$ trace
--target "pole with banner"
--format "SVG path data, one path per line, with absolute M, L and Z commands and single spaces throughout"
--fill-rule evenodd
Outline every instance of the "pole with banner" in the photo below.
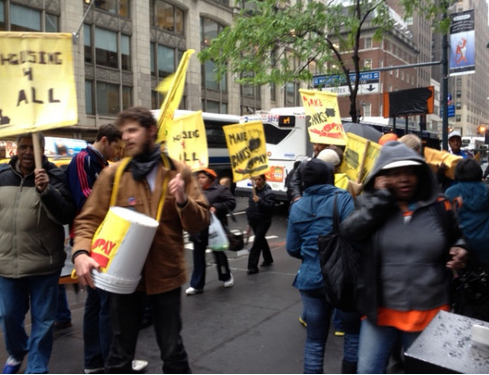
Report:
M 174 113 L 180 103 L 183 94 L 185 83 L 186 74 L 190 57 L 196 50 L 190 49 L 184 53 L 175 73 L 166 78 L 157 86 L 156 90 L 166 94 L 165 98 L 162 104 L 159 117 L 157 121 L 158 134 L 157 138 L 157 142 L 165 141 L 167 133 L 172 125 Z

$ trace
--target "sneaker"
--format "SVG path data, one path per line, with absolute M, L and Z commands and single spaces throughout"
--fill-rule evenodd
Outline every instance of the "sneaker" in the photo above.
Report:
M 140 372 L 144 371 L 147 367 L 148 365 L 148 361 L 142 360 L 133 360 L 132 363 L 132 370 L 135 372 Z
M 72 327 L 72 323 L 71 320 L 67 320 L 69 321 L 55 321 L 54 323 L 54 327 L 55 331 L 66 329 Z
M 345 336 L 345 332 L 340 330 L 335 330 L 334 335 L 338 337 L 342 337 Z
M 9 356 L 3 368 L 3 374 L 15 374 L 19 371 L 21 366 L 22 360 L 19 361 L 14 358 L 15 357 Z
M 299 315 L 299 322 L 305 327 L 307 327 L 307 323 L 306 322 L 301 315 L 300 317 Z
M 191 296 L 189 295 L 194 295 L 203 293 L 203 289 L 196 289 L 192 287 L 189 287 L 186 291 L 186 295 Z
M 224 286 L 225 288 L 229 288 L 234 286 L 234 278 L 232 274 L 231 273 L 230 279 L 224 282 Z
M 83 370 L 84 374 L 100 374 L 104 373 L 104 367 L 99 367 L 101 368 L 85 369 Z

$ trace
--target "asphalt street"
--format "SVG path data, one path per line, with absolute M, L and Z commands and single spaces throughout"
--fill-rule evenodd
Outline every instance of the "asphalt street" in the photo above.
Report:
M 290 257 L 285 251 L 286 209 L 278 208 L 268 236 L 274 259 L 274 265 L 250 276 L 246 274 L 248 253 L 245 249 L 237 253 L 228 252 L 230 265 L 235 279 L 235 287 L 225 289 L 219 280 L 210 253 L 208 257 L 207 283 L 203 294 L 187 297 L 183 291 L 188 287 L 188 283 L 182 287 L 183 340 L 188 353 L 193 373 L 280 374 L 303 372 L 303 352 L 306 330 L 297 320 L 302 306 L 299 292 L 291 286 L 300 262 Z M 49 370 L 53 373 L 83 373 L 83 345 L 82 326 L 85 290 L 75 294 L 70 285 L 68 291 L 69 302 L 72 313 L 73 327 L 55 333 L 54 346 Z M 146 373 L 162 373 L 162 366 L 152 326 L 140 331 L 136 358 L 150 361 Z M 324 368 L 325 373 L 339 373 L 341 368 L 343 338 L 335 337 L 331 330 L 325 355 Z M 230 227 L 246 229 L 246 218 L 242 211 L 246 204 L 244 198 L 238 198 L 236 216 L 238 223 L 232 223 Z M 3 365 L 7 357 L 2 334 L 0 345 L 0 360 Z M 192 267 L 192 255 L 191 244 L 186 245 L 189 275 Z M 26 322 L 29 331 L 29 318 Z M 21 370 L 25 370 L 25 362 Z

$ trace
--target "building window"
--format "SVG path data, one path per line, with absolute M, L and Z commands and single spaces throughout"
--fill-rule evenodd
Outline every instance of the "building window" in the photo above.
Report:
M 92 38 L 92 26 L 88 25 L 84 25 L 84 40 L 85 62 L 90 63 L 95 63 L 100 66 L 104 66 L 116 69 L 131 70 L 130 37 L 126 35 L 96 27 L 94 29 L 94 38 Z M 118 37 L 120 40 L 120 51 L 119 48 Z M 119 68 L 119 59 L 121 63 Z M 95 56 L 95 60 L 94 62 L 93 56 Z
M 171 4 L 161 0 L 153 0 L 150 10 L 150 20 L 151 24 L 164 30 L 175 33 L 179 35 L 184 35 L 184 11 L 178 8 Z
M 456 115 L 456 122 L 461 122 L 461 115 Z
M 206 60 L 201 66 L 201 84 L 203 89 L 203 107 L 205 111 L 209 111 L 209 109 L 213 111 L 224 111 L 224 107 L 227 111 L 228 92 L 227 73 L 222 76 L 221 80 L 217 81 L 217 75 L 215 69 L 215 63 L 211 60 Z M 222 24 L 210 19 L 202 17 L 201 20 L 201 48 L 205 49 L 211 42 L 225 28 Z M 219 102 L 215 100 L 216 95 L 216 91 L 219 92 Z M 214 100 L 208 100 L 206 96 L 212 96 Z M 206 90 L 211 90 L 212 92 L 206 92 Z M 219 103 L 218 107 L 214 104 Z M 227 113 L 225 112 L 216 112 L 219 113 Z
M 40 11 L 28 8 L 14 4 L 10 4 L 10 31 L 41 31 L 41 13 Z
M 0 31 L 5 31 L 6 29 L 5 19 L 4 8 L 4 2 L 2 1 L 0 1 Z
M 371 69 L 372 67 L 372 59 L 365 59 L 364 62 L 364 67 L 367 69 Z
M 127 86 L 122 86 L 122 110 L 132 107 L 133 103 L 132 96 L 132 88 Z
M 271 101 L 276 101 L 276 85 L 273 83 L 271 83 L 270 86 L 270 97 Z
M 301 104 L 299 103 L 300 99 L 298 93 L 299 88 L 299 84 L 297 83 L 287 83 L 285 89 L 285 106 L 300 106 Z
M 462 80 L 459 76 L 456 80 L 456 83 L 457 87 L 461 87 L 462 83 Z
M 96 64 L 118 69 L 117 37 L 117 33 L 107 30 L 102 29 L 95 27 L 95 48 Z
M 456 109 L 461 109 L 462 105 L 461 107 L 461 103 L 462 102 L 458 101 L 456 103 Z
M 461 98 L 462 94 L 461 96 L 461 90 L 457 90 L 456 92 L 456 96 L 457 98 Z
M 229 6 L 229 0 L 212 0 L 214 1 L 221 4 L 228 6 Z
M 120 111 L 120 102 L 119 87 L 118 85 L 101 82 L 97 82 L 96 86 L 97 96 L 97 113 L 100 115 L 109 115 L 113 116 L 117 115 Z
M 85 81 L 85 101 L 86 113 L 89 114 L 95 114 L 94 109 L 94 105 L 93 100 L 94 96 L 93 87 L 93 82 L 91 81 Z
M 122 17 L 129 18 L 129 0 L 95 0 L 94 4 L 96 8 L 106 11 L 110 13 L 118 15 Z M 85 3 L 90 3 L 90 0 L 84 0 Z
M 45 20 L 45 26 L 46 32 L 59 32 L 59 17 L 53 15 L 47 14 L 46 13 Z
M 92 48 L 92 40 L 91 36 L 92 32 L 90 25 L 85 24 L 84 27 L 84 48 L 85 62 L 88 63 L 93 63 Z
M 157 48 L 157 64 L 158 70 L 157 68 L 159 78 L 164 78 L 175 72 L 175 50 L 166 46 L 158 45 Z
M 228 108 L 227 103 L 222 103 L 215 101 L 209 100 L 205 100 L 205 98 L 202 102 L 202 105 L 203 111 L 213 113 L 228 113 Z
M 369 38 L 365 38 L 365 49 L 371 49 L 372 47 L 372 38 L 368 37 Z
M 368 117 L 372 116 L 371 113 L 371 105 L 370 103 L 366 103 L 362 105 L 363 111 L 363 115 L 364 117 Z

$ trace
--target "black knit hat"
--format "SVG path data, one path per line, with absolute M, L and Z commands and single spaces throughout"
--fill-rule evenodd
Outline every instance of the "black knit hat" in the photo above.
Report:
M 334 185 L 334 167 L 331 163 L 325 162 L 319 159 L 315 158 L 308 161 L 302 168 L 300 172 L 303 185 L 305 189 L 314 185 L 329 184 Z

